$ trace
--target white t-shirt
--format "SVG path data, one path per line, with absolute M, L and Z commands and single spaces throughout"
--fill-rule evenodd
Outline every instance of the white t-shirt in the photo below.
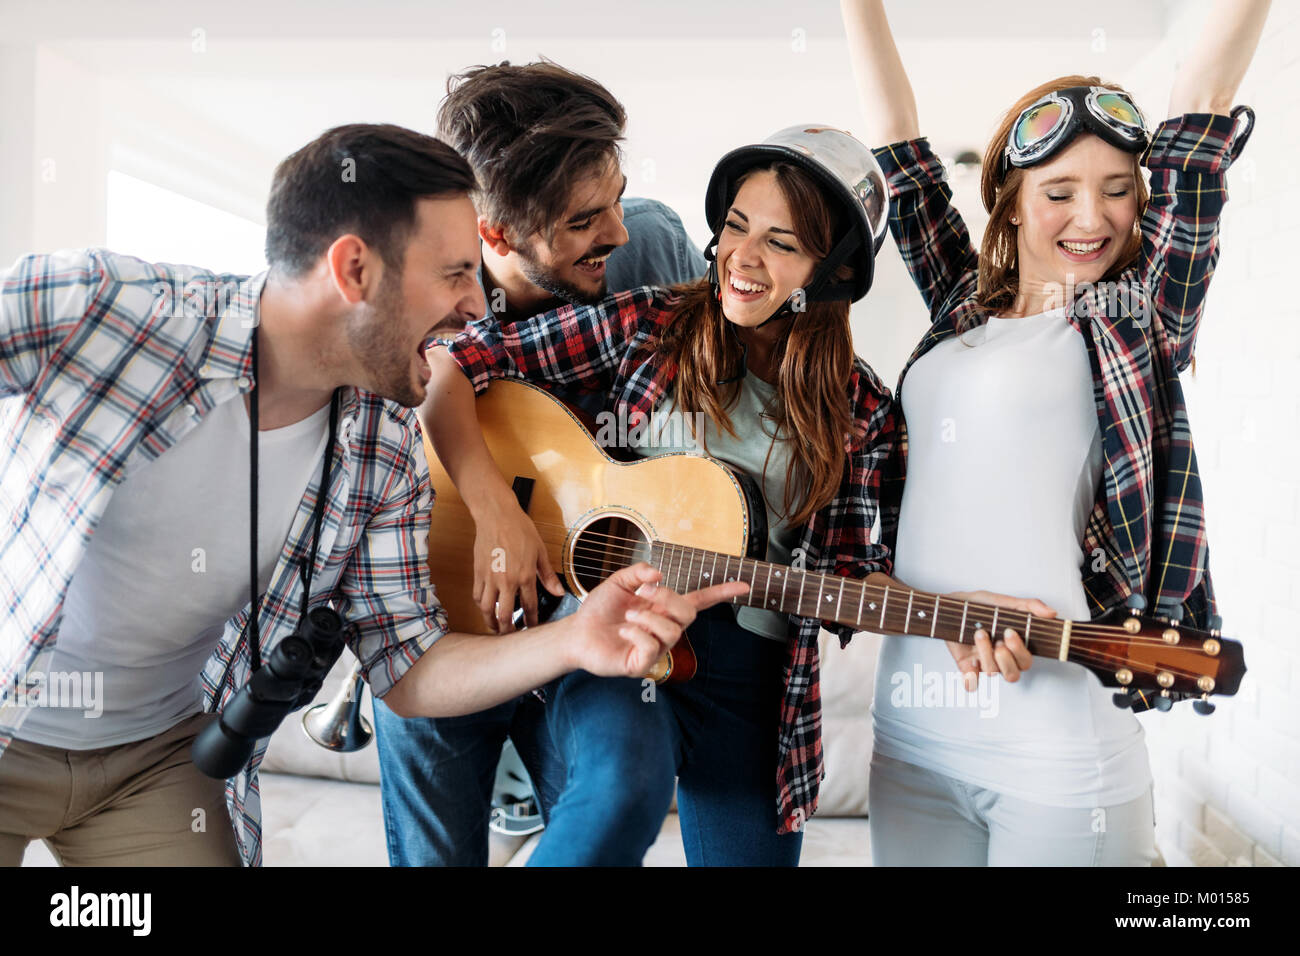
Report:
M 1090 613 L 1082 586 L 1083 535 L 1096 498 L 1103 456 L 1086 347 L 1061 310 L 1017 319 L 990 318 L 986 324 L 937 345 L 910 369 L 902 396 L 909 441 L 908 468 L 901 509 L 894 575 L 908 586 L 933 592 L 985 590 L 1042 600 L 1064 618 L 1087 620 Z M 1132 712 L 1114 707 L 1111 691 L 1083 666 L 1036 656 L 1017 683 L 981 676 L 981 693 L 962 692 L 954 660 L 943 642 L 924 637 L 886 637 L 878 665 L 873 711 L 878 752 L 990 789 L 1044 804 L 1066 807 L 1102 806 L 1134 799 L 1147 789 L 1151 779 L 1142 730 Z
M 231 399 L 212 409 L 194 428 L 157 459 L 129 475 L 115 491 L 71 581 L 48 674 L 80 674 L 81 695 L 47 694 L 49 704 L 33 707 L 18 736 L 25 741 L 82 751 L 145 739 L 202 710 L 198 676 L 220 639 L 224 622 L 249 602 L 249 420 L 242 399 Z M 329 404 L 297 423 L 259 433 L 259 505 L 258 554 L 260 590 L 266 589 L 308 483 L 320 472 L 328 430 Z

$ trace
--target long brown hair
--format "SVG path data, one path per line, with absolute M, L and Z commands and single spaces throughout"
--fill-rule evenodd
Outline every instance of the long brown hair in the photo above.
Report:
M 852 421 L 846 390 L 854 363 L 849 302 L 808 302 L 805 309 L 784 320 L 789 326 L 775 348 L 778 376 L 773 413 L 777 440 L 788 440 L 790 451 L 783 508 L 788 525 L 802 525 L 834 498 L 842 480 Z M 719 386 L 716 381 L 743 373 L 740 347 L 707 279 L 675 287 L 681 298 L 673 319 L 660 340 L 659 353 L 676 368 L 676 409 L 684 413 L 704 412 L 734 439 L 736 432 L 726 411 L 739 397 L 740 382 Z M 747 177 L 760 170 L 771 171 L 792 212 L 794 232 L 802 248 L 819 263 L 829 253 L 842 225 L 839 214 L 809 175 L 793 163 L 777 162 L 751 169 L 735 181 L 726 209 Z M 852 268 L 843 265 L 833 277 L 841 281 L 852 277 Z
M 1024 94 L 1002 118 L 985 151 L 981 177 L 981 199 L 990 216 L 981 243 L 976 300 L 984 309 L 995 311 L 1013 307 L 1019 292 L 1017 230 L 1011 221 L 1025 174 L 1020 168 L 1010 167 L 1004 182 L 998 183 L 999 164 L 1012 127 L 1022 111 L 1047 94 L 1076 86 L 1101 86 L 1128 94 L 1119 85 L 1104 82 L 1096 76 L 1068 75 L 1049 81 Z M 1135 261 L 1141 248 L 1137 223 L 1150 197 L 1141 170 L 1139 153 L 1132 156 L 1132 169 L 1137 208 L 1133 233 L 1110 270 L 1103 278 L 1112 279 Z

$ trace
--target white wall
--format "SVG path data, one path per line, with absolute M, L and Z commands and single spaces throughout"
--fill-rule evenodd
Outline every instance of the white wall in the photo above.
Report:
M 1300 865 L 1300 662 L 1296 610 L 1300 605 L 1300 444 L 1300 307 L 1288 287 L 1300 224 L 1300 179 L 1295 164 L 1300 134 L 1300 3 L 1275 2 L 1257 55 L 1236 99 L 1257 109 L 1258 123 L 1242 159 L 1228 172 L 1229 200 L 1222 225 L 1222 253 L 1210 291 L 1197 352 L 1197 372 L 1182 376 L 1206 495 L 1211 567 L 1227 635 L 1244 642 L 1248 671 L 1241 692 L 1205 719 L 1183 709 L 1144 718 L 1156 780 L 1158 842 L 1171 864 Z M 1170 23 L 1167 42 L 1134 71 L 1136 85 L 1158 85 L 1201 20 L 1204 4 L 1195 4 Z

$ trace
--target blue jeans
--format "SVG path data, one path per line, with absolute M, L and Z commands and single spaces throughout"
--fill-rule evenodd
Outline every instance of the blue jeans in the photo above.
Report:
M 375 736 L 380 766 L 381 796 L 390 866 L 487 866 L 492 790 L 505 739 L 509 736 L 530 776 L 545 823 L 563 785 L 564 773 L 546 729 L 542 702 L 530 694 L 474 714 L 450 718 L 400 718 L 379 700 L 374 701 Z M 556 621 L 575 612 L 580 605 L 572 595 L 566 595 L 547 617 Z
M 378 699 L 374 705 L 375 727 L 381 774 L 381 797 L 390 864 L 394 866 L 487 866 L 492 789 L 505 738 L 509 734 L 532 779 L 545 820 L 564 780 L 550 746 L 540 701 L 529 695 L 475 714 L 451 718 L 399 718 Z
M 787 646 L 739 628 L 729 607 L 720 606 L 701 613 L 687 631 L 699 659 L 699 672 L 689 683 L 657 687 L 639 679 L 599 678 L 581 670 L 565 676 L 553 687 L 545 712 L 551 739 L 567 771 L 563 792 L 553 807 L 529 866 L 638 865 L 657 836 L 672 801 L 675 775 L 682 837 L 688 865 L 798 865 L 802 832 L 779 835 L 776 790 L 780 713 Z

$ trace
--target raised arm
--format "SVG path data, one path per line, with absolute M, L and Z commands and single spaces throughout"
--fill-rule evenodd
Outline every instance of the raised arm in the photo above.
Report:
M 1192 50 L 1178 71 L 1171 95 L 1169 113 L 1171 117 L 1192 113 L 1228 114 L 1241 81 L 1256 50 L 1269 9 L 1270 0 L 1216 0 Z
M 920 138 L 919 125 L 914 94 L 890 31 L 881 0 L 841 0 L 841 9 L 847 35 L 853 72 L 864 117 L 864 141 L 879 146 Z
M 965 296 L 974 290 L 979 260 L 963 220 L 951 201 L 952 196 L 943 164 L 920 135 L 914 95 L 892 37 L 880 0 L 842 0 L 842 11 L 869 144 L 886 177 L 891 194 L 890 231 L 913 280 L 922 295 L 933 322 L 943 318 L 954 295 Z
M 1181 372 L 1191 362 L 1204 309 L 1205 297 L 1219 257 L 1218 233 L 1221 211 L 1227 199 L 1226 173 L 1244 146 L 1238 120 L 1228 116 L 1237 87 L 1253 55 L 1268 10 L 1268 0 L 1238 0 L 1216 3 L 1192 53 L 1179 71 L 1171 101 L 1172 117 L 1157 127 L 1143 161 L 1151 173 L 1151 198 L 1141 216 L 1142 252 L 1142 281 L 1150 295 L 1160 344 Z

